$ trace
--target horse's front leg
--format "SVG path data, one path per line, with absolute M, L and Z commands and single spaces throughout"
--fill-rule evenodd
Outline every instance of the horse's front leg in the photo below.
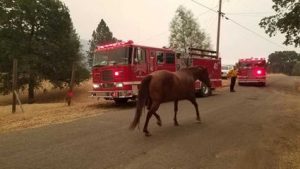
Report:
M 174 125 L 177 126 L 179 125 L 177 119 L 178 105 L 178 100 L 175 100 L 174 103 L 174 120 L 173 118 L 174 122 Z
M 197 98 L 193 97 L 189 99 L 194 106 L 196 110 L 196 114 L 197 116 L 196 120 L 200 122 L 201 124 L 201 120 L 198 108 L 198 103 L 197 105 L 196 99 Z

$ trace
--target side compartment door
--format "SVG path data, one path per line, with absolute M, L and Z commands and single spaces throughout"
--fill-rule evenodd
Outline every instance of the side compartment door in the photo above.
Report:
M 156 51 L 154 50 L 149 50 L 148 57 L 148 73 L 150 73 L 156 71 Z
M 238 72 L 238 79 L 241 80 L 245 80 L 249 78 L 249 75 L 251 75 L 251 64 L 246 62 L 240 62 L 238 66 L 239 67 Z
M 144 48 L 138 47 L 134 47 L 133 60 L 132 58 L 133 70 L 134 74 L 136 78 L 137 79 L 141 79 L 147 75 L 148 74 L 148 70 L 146 54 L 146 50 Z

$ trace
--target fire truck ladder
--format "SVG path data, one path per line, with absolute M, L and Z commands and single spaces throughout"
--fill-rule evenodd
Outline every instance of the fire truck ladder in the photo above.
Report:
M 216 51 L 208 50 L 201 49 L 195 48 L 189 48 L 189 54 L 192 58 L 193 56 L 202 57 L 217 58 L 218 58 L 217 52 Z

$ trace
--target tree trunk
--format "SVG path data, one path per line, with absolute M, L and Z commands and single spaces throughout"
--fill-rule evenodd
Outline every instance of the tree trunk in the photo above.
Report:
M 29 75 L 29 79 L 28 94 L 28 103 L 30 104 L 34 103 L 34 89 L 35 85 L 34 87 L 35 83 L 35 79 L 33 75 L 31 74 Z

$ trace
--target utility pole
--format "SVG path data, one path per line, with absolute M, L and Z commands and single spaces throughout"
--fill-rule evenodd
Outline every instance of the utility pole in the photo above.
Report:
M 221 11 L 222 1 L 223 0 L 219 0 L 219 4 L 218 17 L 218 23 L 217 38 L 217 49 L 216 50 L 218 58 L 219 56 L 219 50 L 220 36 L 220 28 L 221 24 L 220 26 L 221 22 L 221 18 L 223 14 Z

